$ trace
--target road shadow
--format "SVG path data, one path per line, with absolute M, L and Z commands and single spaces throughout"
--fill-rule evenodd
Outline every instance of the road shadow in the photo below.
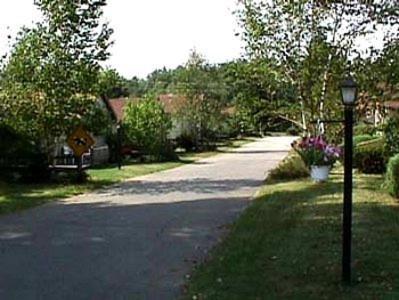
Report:
M 203 200 L 176 203 L 132 205 L 115 205 L 109 202 L 64 204 L 60 202 L 36 208 L 29 211 L 7 216 L 0 219 L 0 263 L 2 267 L 0 271 L 0 299 L 176 299 L 180 293 L 185 277 L 195 265 L 205 258 L 210 248 L 214 246 L 227 231 L 227 227 L 248 204 L 248 197 L 224 199 L 210 197 Z

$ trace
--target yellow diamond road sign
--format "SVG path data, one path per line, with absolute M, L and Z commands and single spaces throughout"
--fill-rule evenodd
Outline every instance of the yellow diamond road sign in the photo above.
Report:
M 80 126 L 68 137 L 67 142 L 68 146 L 72 149 L 75 155 L 79 157 L 89 150 L 90 147 L 95 143 L 93 139 L 89 134 L 82 126 Z

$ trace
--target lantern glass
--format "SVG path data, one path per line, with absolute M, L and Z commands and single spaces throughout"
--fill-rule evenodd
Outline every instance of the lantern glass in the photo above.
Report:
M 346 105 L 354 105 L 356 101 L 357 95 L 357 85 L 355 81 L 350 77 L 346 79 L 345 79 L 341 86 L 341 91 L 343 104 Z
M 344 104 L 347 105 L 352 105 L 355 103 L 356 97 L 356 87 L 342 87 L 342 99 Z

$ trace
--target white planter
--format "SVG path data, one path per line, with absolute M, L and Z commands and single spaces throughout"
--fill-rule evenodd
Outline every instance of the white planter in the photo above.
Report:
M 311 177 L 314 181 L 319 182 L 323 182 L 327 180 L 328 178 L 331 167 L 332 166 L 317 166 L 313 165 L 315 166 L 311 166 Z

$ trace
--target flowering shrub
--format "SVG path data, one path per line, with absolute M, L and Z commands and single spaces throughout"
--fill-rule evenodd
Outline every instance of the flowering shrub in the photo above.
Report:
M 322 136 L 318 136 L 316 137 L 305 137 L 300 141 L 295 141 L 292 145 L 293 149 L 300 155 L 306 165 L 309 167 L 313 165 L 324 166 L 326 165 L 331 166 L 341 157 L 342 153 L 342 149 L 332 144 L 328 144 Z

